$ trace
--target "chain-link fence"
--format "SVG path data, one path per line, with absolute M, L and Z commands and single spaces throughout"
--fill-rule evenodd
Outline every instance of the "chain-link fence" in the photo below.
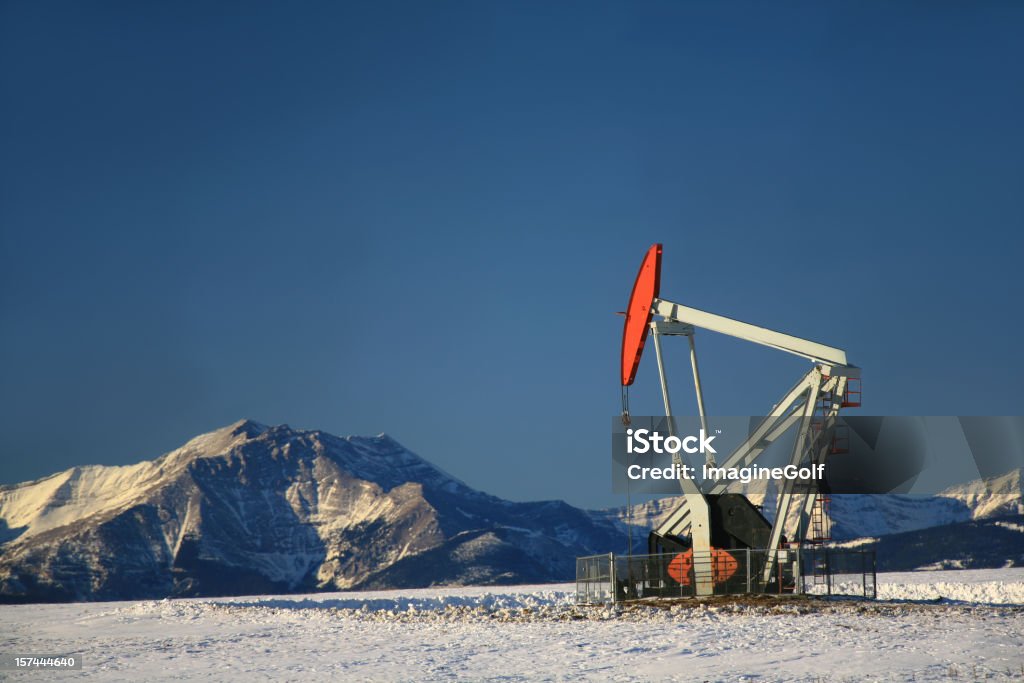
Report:
M 808 594 L 823 595 L 841 595 L 876 598 L 876 564 L 874 551 L 847 549 L 835 549 L 824 547 L 806 548 L 801 551 L 801 591 Z
M 802 593 L 875 597 L 875 559 L 873 550 L 815 549 L 780 549 L 773 551 L 762 549 L 713 550 L 697 554 L 690 550 L 678 553 L 624 556 L 609 554 L 577 558 L 577 603 L 584 604 L 617 602 L 650 598 L 676 598 L 703 595 L 733 595 L 759 593 Z

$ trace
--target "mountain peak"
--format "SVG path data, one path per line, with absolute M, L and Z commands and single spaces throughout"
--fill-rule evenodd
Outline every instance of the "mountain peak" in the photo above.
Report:
M 196 436 L 177 449 L 166 454 L 156 461 L 166 465 L 171 465 L 204 457 L 221 455 L 237 445 L 256 438 L 273 429 L 266 425 L 247 419 L 242 419 L 224 427 Z
M 263 424 L 250 419 L 242 419 L 217 431 L 229 430 L 232 435 L 239 435 L 244 434 L 249 437 L 253 438 L 269 430 L 269 426 Z

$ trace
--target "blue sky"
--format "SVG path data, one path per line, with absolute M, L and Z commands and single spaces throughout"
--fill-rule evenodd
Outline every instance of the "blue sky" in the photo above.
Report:
M 244 417 L 347 434 L 387 433 L 475 487 L 516 500 L 555 498 L 590 507 L 623 502 L 610 493 L 608 420 L 618 409 L 617 361 L 622 309 L 642 253 L 654 240 L 665 243 L 663 296 L 842 347 L 864 371 L 864 414 L 1020 414 L 1024 375 L 1018 358 L 1024 218 L 1024 8 L 1015 3 L 230 3 L 1 2 L 0 7 L 0 432 L 0 483 L 31 479 L 77 464 L 131 462 L 156 456 L 195 435 Z M 698 337 L 709 412 L 755 415 L 766 410 L 806 367 L 801 360 L 707 333 Z M 660 405 L 653 359 L 644 358 L 633 394 L 634 413 L 656 412 Z M 692 410 L 684 344 L 668 355 L 681 413 Z

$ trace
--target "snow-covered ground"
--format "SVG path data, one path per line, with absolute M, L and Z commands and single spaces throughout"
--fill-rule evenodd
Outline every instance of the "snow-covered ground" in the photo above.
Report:
M 440 588 L 381 592 L 0 607 L 0 652 L 43 654 L 77 653 L 84 665 L 81 671 L 60 673 L 59 677 L 117 680 L 196 679 L 221 680 L 594 680 L 771 680 L 847 681 L 864 680 L 1024 680 L 1024 569 L 879 574 L 879 602 L 766 599 L 622 608 L 575 607 L 573 584 L 500 588 Z M 58 677 L 54 673 L 0 671 L 0 679 L 40 680 Z

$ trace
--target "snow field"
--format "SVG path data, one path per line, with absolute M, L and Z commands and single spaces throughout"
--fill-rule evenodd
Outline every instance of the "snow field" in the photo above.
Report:
M 879 592 L 887 601 L 776 599 L 627 607 L 623 609 L 574 606 L 574 585 L 444 588 L 358 593 L 0 607 L 0 651 L 14 653 L 78 653 L 84 669 L 59 674 L 60 679 L 126 680 L 344 680 L 419 681 L 448 680 L 708 680 L 713 681 L 1024 680 L 1024 569 L 879 574 Z M 50 680 L 58 676 L 31 672 L 0 672 L 14 680 Z

